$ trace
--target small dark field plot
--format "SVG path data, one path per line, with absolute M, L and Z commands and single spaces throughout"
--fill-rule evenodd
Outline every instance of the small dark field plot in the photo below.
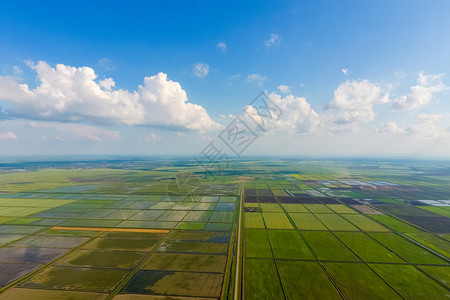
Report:
M 59 260 L 54 264 L 59 265 L 68 266 L 91 267 L 102 267 L 109 268 L 130 269 L 133 267 L 144 257 L 145 253 L 144 252 L 130 251 L 115 251 L 93 250 L 77 250 Z
M 357 201 L 356 201 L 351 198 L 339 198 L 339 201 L 344 204 L 349 205 L 357 205 L 361 203 Z
M 159 271 L 141 270 L 136 273 L 122 290 L 121 293 L 143 294 L 158 295 L 183 296 L 212 297 L 219 297 L 223 279 L 223 275 L 212 273 L 199 273 L 167 271 Z
M 68 249 L 50 248 L 27 248 L 5 247 L 0 249 L 0 262 L 28 263 L 37 263 L 44 264 L 50 262 L 60 256 L 68 252 Z
M 48 267 L 30 278 L 20 285 L 20 286 L 32 288 L 53 289 L 75 290 L 79 290 L 97 292 L 111 292 L 124 278 L 128 272 L 125 270 L 90 268 L 56 267 Z
M 4 287 L 9 284 L 13 282 L 15 280 L 27 274 L 35 269 L 39 267 L 41 267 L 42 266 L 38 264 L 22 263 L 5 263 L 1 262 L 0 265 L 1 270 L 0 275 L 0 287 Z
M 159 253 L 155 253 L 150 258 L 142 268 L 142 269 L 157 270 L 184 271 L 206 272 L 223 273 L 225 270 L 226 261 L 227 257 L 224 255 L 215 255 L 193 254 L 181 254 Z
M 260 203 L 277 203 L 277 201 L 275 197 L 271 196 L 262 196 L 258 197 L 259 204 Z
M 437 215 L 435 216 L 411 216 L 407 215 L 409 216 L 402 216 L 403 219 L 418 226 L 435 233 L 450 233 L 450 218 L 442 216 Z
M 341 203 L 336 200 L 332 198 L 322 197 L 324 198 L 321 198 L 319 199 L 321 203 L 326 204 L 339 204 Z
M 297 199 L 293 197 L 281 196 L 279 196 L 278 199 L 279 202 L 282 203 L 299 203 Z
M 108 295 L 107 293 L 89 292 L 74 291 L 62 290 L 49 290 L 30 288 L 11 288 L 4 293 L 0 295 L 0 299 L 16 300 L 29 299 L 44 300 L 48 299 L 81 300 L 101 300 L 105 299 Z
M 89 238 L 85 237 L 64 237 L 56 236 L 52 237 L 40 236 L 32 236 L 21 240 L 13 244 L 14 247 L 38 247 L 43 248 L 47 247 L 56 248 L 67 248 L 69 249 L 77 246 L 89 240 Z
M 255 196 L 245 196 L 245 203 L 258 203 L 257 197 Z
M 149 251 L 153 249 L 157 244 L 160 240 L 157 238 L 140 238 L 132 237 L 128 238 L 124 237 L 117 238 L 119 237 L 110 238 L 112 237 L 99 237 L 90 241 L 81 247 L 82 249 L 103 250 L 112 250 L 135 251 Z

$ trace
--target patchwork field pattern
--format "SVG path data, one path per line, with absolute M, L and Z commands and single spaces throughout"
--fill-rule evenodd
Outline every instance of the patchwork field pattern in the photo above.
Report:
M 55 166 L 47 162 L 40 167 L 29 167 L 26 163 L 0 168 L 0 299 L 237 299 L 298 299 L 446 299 L 450 297 L 450 189 L 450 164 L 441 161 L 438 165 L 398 162 L 255 160 L 238 160 L 220 174 L 206 174 L 191 161 L 181 160 L 96 163 L 66 163 Z
M 41 297 L 47 299 L 61 299 L 66 296 L 72 299 L 98 299 L 132 297 L 146 295 L 179 297 L 220 298 L 227 285 L 225 274 L 230 266 L 229 252 L 235 215 L 238 186 L 205 195 L 173 195 L 168 191 L 161 193 L 161 186 L 143 193 L 108 194 L 108 184 L 100 183 L 106 175 L 126 185 L 130 178 L 108 171 L 94 171 L 93 185 L 72 185 L 63 187 L 39 189 L 38 173 L 53 174 L 47 171 L 35 172 L 32 191 L 14 191 L 0 195 L 0 264 L 2 268 L 0 279 L 0 287 L 3 291 L 0 297 L 5 299 Z M 138 188 L 143 186 L 138 177 L 148 176 L 145 172 L 138 172 L 133 178 L 140 184 L 132 184 Z M 6 190 L 11 182 L 0 187 Z M 87 181 L 78 176 L 77 181 Z
M 416 183 L 411 187 L 396 180 L 384 179 L 379 175 L 374 178 L 360 174 L 341 176 L 331 173 L 323 174 L 318 166 L 299 167 L 299 173 L 280 176 L 275 179 L 273 175 L 261 176 L 257 180 L 245 183 L 244 201 L 245 247 L 243 292 L 246 299 L 374 299 L 423 299 L 430 297 L 434 299 L 447 299 L 450 295 L 449 241 L 443 238 L 450 228 L 442 217 L 448 217 L 447 207 L 423 206 L 425 202 L 414 202 L 414 197 L 431 196 L 431 191 L 425 183 L 422 191 Z M 450 199 L 450 190 L 442 190 L 439 197 Z M 270 213 L 265 205 L 270 205 Z

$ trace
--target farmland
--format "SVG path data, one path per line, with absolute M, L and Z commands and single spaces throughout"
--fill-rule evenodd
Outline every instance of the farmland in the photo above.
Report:
M 448 207 L 450 175 L 442 171 L 436 175 L 420 176 L 431 167 L 411 162 L 362 163 L 358 161 L 320 161 L 244 160 L 235 162 L 220 174 L 205 174 L 192 160 L 129 161 L 126 168 L 115 162 L 68 162 L 58 166 L 21 163 L 0 167 L 0 299 L 117 299 L 173 297 L 204 299 L 269 299 L 302 299 L 421 298 L 444 299 L 449 297 L 450 252 Z

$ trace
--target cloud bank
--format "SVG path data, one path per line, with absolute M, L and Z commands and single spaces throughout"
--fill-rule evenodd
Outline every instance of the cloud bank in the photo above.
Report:
M 334 97 L 324 105 L 323 109 L 312 107 L 305 98 L 292 95 L 288 86 L 278 85 L 279 94 L 273 92 L 269 96 L 272 101 L 284 113 L 278 118 L 272 119 L 266 115 L 262 121 L 258 107 L 246 106 L 245 115 L 250 120 L 261 120 L 264 124 L 264 130 L 266 134 L 281 133 L 310 133 L 315 135 L 334 134 L 348 132 L 359 132 L 363 124 L 371 124 L 373 133 L 385 135 L 407 135 L 421 139 L 429 139 L 448 138 L 450 130 L 446 128 L 445 116 L 441 114 L 421 114 L 417 116 L 415 121 L 405 122 L 405 116 L 399 115 L 398 110 L 406 110 L 421 107 L 431 102 L 435 93 L 449 89 L 441 81 L 443 74 L 424 75 L 422 72 L 418 74 L 417 85 L 411 87 L 408 95 L 393 100 L 390 96 L 392 85 L 385 85 L 367 80 L 347 80 L 341 83 L 334 91 Z M 394 121 L 384 121 L 387 116 L 400 118 Z M 402 119 L 406 127 L 400 127 L 397 122 Z M 381 115 L 382 122 L 376 123 L 377 114 Z M 406 118 L 411 120 L 411 115 Z
M 58 64 L 54 67 L 43 61 L 28 64 L 37 74 L 38 87 L 30 89 L 27 83 L 21 83 L 18 78 L 0 76 L 0 99 L 9 102 L 10 106 L 6 111 L 9 117 L 38 120 L 68 122 L 85 122 L 103 125 L 131 125 L 154 126 L 201 131 L 220 129 L 221 125 L 213 121 L 202 106 L 189 103 L 186 93 L 178 82 L 172 81 L 167 78 L 167 74 L 163 73 L 144 78 L 144 82 L 134 91 L 115 88 L 115 81 L 111 78 L 100 80 L 94 70 L 89 67 L 75 67 Z

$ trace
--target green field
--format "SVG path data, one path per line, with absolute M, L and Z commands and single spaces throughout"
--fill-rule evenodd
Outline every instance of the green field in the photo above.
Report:
M 325 274 L 317 262 L 295 261 L 280 261 L 277 263 L 280 276 L 286 295 L 287 299 L 341 299 L 339 294 L 329 279 Z
M 337 238 L 330 232 L 316 232 L 306 231 L 302 233 L 307 243 L 311 246 L 313 252 L 315 253 L 318 260 L 329 261 L 360 261 L 360 259 L 354 254 Z
M 354 263 L 340 263 L 331 262 L 327 263 L 324 263 L 325 268 L 336 282 L 340 290 L 350 299 L 403 299 L 393 289 L 378 277 L 376 273 L 369 268 L 366 264 Z
M 404 238 L 397 235 L 393 233 L 369 233 L 372 237 L 392 251 L 397 254 L 405 260 L 411 263 L 424 264 L 434 264 L 443 265 L 448 264 L 438 257 L 418 246 L 410 242 Z
M 281 285 L 275 263 L 273 260 L 259 259 L 247 259 L 245 262 L 245 276 L 244 289 L 245 293 L 244 295 L 246 299 L 284 299 L 284 294 L 281 288 Z
M 432 234 L 424 232 L 417 232 L 413 233 L 406 233 L 405 235 L 437 252 L 447 257 L 450 257 L 450 243 L 444 239 Z
M 422 270 L 427 274 L 428 274 L 443 285 L 448 288 L 450 288 L 450 267 L 448 266 L 421 266 L 418 268 Z
M 266 230 L 253 230 L 247 229 L 245 237 L 245 243 L 246 257 L 257 258 L 272 258 L 272 251 L 269 243 L 269 239 Z
M 394 253 L 383 246 L 364 233 L 360 232 L 338 232 L 334 234 L 349 248 L 358 256 L 364 261 L 369 262 L 399 263 L 404 263 L 404 261 Z
M 294 259 L 313 260 L 314 258 L 307 246 L 300 235 L 297 231 L 277 230 L 269 230 L 268 232 L 270 241 L 273 251 L 274 257 L 280 259 Z
M 438 284 L 418 270 L 414 266 L 406 265 L 399 266 L 395 265 L 374 264 L 369 266 L 403 297 L 407 299 L 416 298 L 426 298 L 437 299 L 446 297 L 450 297 L 450 292 L 446 289 Z

